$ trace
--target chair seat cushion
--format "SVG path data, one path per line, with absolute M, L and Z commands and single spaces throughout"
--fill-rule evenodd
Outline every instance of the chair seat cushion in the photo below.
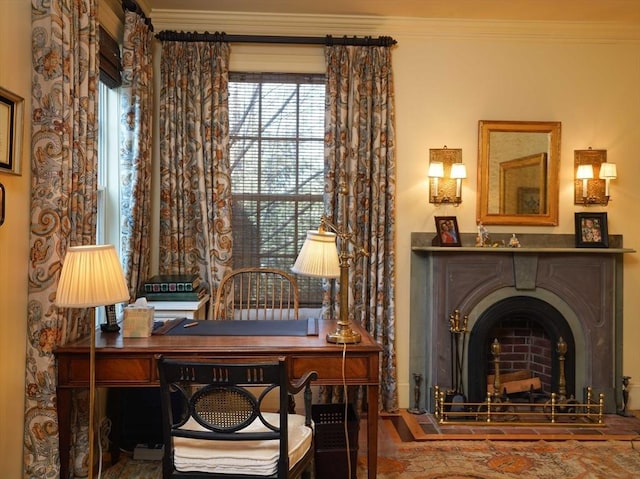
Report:
M 226 441 L 208 440 L 173 437 L 174 463 L 176 470 L 184 472 L 200 471 L 209 473 L 271 475 L 276 473 L 279 454 L 279 441 L 275 440 L 263 441 Z M 305 416 L 291 413 L 288 417 L 288 429 L 289 463 L 291 467 L 297 463 L 311 447 L 313 433 L 311 428 L 305 426 Z M 268 430 L 257 418 L 245 431 L 254 432 Z M 183 426 L 184 429 L 199 430 L 206 430 L 192 419 Z M 278 424 L 278 413 L 264 413 L 265 419 L 273 424 Z

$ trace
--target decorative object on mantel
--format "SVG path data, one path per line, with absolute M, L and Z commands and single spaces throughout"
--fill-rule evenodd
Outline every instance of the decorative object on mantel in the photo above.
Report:
M 574 204 L 587 206 L 594 205 L 599 205 L 606 206 L 610 200 L 610 180 L 617 178 L 617 169 L 616 164 L 607 162 L 607 150 L 594 150 L 590 147 L 586 150 L 574 150 L 574 160 L 575 174 L 574 191 L 575 193 Z
M 462 161 L 462 149 L 448 149 L 446 145 L 441 149 L 429 149 L 430 155 L 428 172 L 429 182 L 429 202 L 437 205 L 444 204 L 452 204 L 457 207 L 462 202 L 461 195 L 461 191 L 462 180 L 467 177 L 465 164 Z
M 508 246 L 512 248 L 517 248 L 521 247 L 521 246 L 520 242 L 515 233 L 513 233 L 511 238 L 510 238 Z
M 575 225 L 576 247 L 607 248 L 609 241 L 608 236 L 607 213 L 598 212 L 592 213 L 575 213 Z
M 489 246 L 491 243 L 489 232 L 487 228 L 480 221 L 477 226 L 477 233 L 475 246 L 482 247 Z
M 460 234 L 457 222 L 457 218 L 454 216 L 435 216 L 436 235 L 432 241 L 432 245 L 446 247 L 460 247 L 461 243 Z

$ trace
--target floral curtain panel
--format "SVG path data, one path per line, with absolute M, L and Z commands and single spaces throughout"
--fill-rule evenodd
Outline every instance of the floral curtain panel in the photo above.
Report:
M 326 48 L 327 78 L 325 161 L 327 173 L 326 209 L 339 224 L 349 225 L 355 244 L 369 251 L 369 257 L 357 257 L 350 268 L 349 307 L 350 319 L 363 325 L 383 347 L 381 366 L 381 408 L 390 413 L 398 409 L 395 340 L 395 196 L 396 180 L 394 98 L 390 47 L 381 46 L 332 46 Z M 347 218 L 340 218 L 340 182 L 344 174 L 350 188 L 347 198 Z
M 160 119 L 160 273 L 167 274 L 197 273 L 214 289 L 230 267 L 232 243 L 231 224 L 231 184 L 229 150 L 228 89 L 229 44 L 220 42 L 191 42 L 165 41 L 162 46 L 161 66 Z M 213 308 L 213 300 L 208 305 Z
M 32 1 L 32 119 L 31 216 L 27 343 L 24 454 L 24 477 L 54 478 L 59 476 L 58 433 L 56 403 L 56 375 L 53 351 L 55 346 L 88 335 L 90 326 L 86 309 L 62 310 L 54 305 L 57 283 L 66 249 L 71 246 L 95 243 L 95 230 L 97 179 L 97 135 L 98 33 L 96 4 L 95 0 L 57 0 L 52 2 Z M 87 396 L 85 390 L 75 399 L 78 406 L 74 440 L 75 460 L 70 469 L 78 476 L 87 476 L 88 427 Z
M 121 216 L 121 256 L 124 262 L 123 269 L 129 285 L 130 297 L 135 298 L 144 281 L 149 275 L 151 246 L 150 242 L 151 222 L 151 176 L 152 126 L 151 122 L 153 106 L 152 89 L 153 66 L 152 59 L 152 46 L 153 33 L 151 28 L 139 14 L 126 10 L 122 51 L 123 62 L 122 83 L 120 93 L 122 110 L 120 134 L 120 155 L 121 187 L 120 194 Z

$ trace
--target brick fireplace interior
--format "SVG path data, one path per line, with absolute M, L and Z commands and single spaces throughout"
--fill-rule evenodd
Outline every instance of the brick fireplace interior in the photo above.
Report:
M 559 390 L 559 356 L 556 350 L 560 337 L 567 345 L 567 352 L 564 356 L 564 368 L 567 391 L 575 391 L 575 346 L 571 329 L 561 314 L 547 303 L 536 298 L 525 296 L 511 296 L 500 301 L 488 308 L 477 322 L 468 342 L 467 381 L 468 386 L 465 392 L 470 402 L 481 402 L 487 395 L 487 383 L 484 379 L 495 373 L 494 357 L 491 353 L 491 344 L 496 338 L 501 346 L 499 372 L 504 378 L 506 374 L 522 371 L 530 371 L 534 377 L 539 378 L 542 386 L 536 393 L 545 394 Z
M 469 401 L 483 401 L 487 392 L 487 376 L 494 373 L 491 342 L 498 338 L 501 346 L 500 373 L 529 369 L 540 380 L 544 393 L 558 392 L 559 355 L 556 350 L 560 337 L 567 345 L 564 365 L 567 393 L 583 401 L 586 388 L 591 387 L 594 394 L 605 393 L 605 413 L 615 413 L 621 403 L 622 359 L 622 270 L 624 253 L 632 251 L 622 248 L 622 236 L 611 235 L 609 249 L 574 248 L 574 235 L 519 234 L 521 248 L 473 248 L 475 235 L 462 235 L 462 247 L 431 247 L 432 233 L 412 233 L 410 375 L 421 374 L 421 406 L 433 412 L 433 386 L 447 390 L 454 389 L 455 356 L 449 318 L 455 310 L 468 317 L 461 366 L 463 392 Z

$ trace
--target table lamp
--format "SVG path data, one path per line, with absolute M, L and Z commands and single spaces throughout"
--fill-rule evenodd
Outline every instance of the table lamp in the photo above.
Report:
M 352 234 L 343 227 L 341 228 L 328 221 L 323 215 L 319 229 L 308 231 L 306 239 L 292 269 L 294 273 L 310 276 L 329 278 L 340 278 L 340 309 L 337 329 L 333 332 L 326 335 L 327 342 L 342 344 L 354 344 L 361 342 L 361 335 L 351 329 L 348 314 L 348 307 L 349 269 L 351 260 L 353 256 L 349 251 L 349 243 L 353 241 Z M 343 213 L 342 218 L 346 219 L 346 200 L 347 190 L 344 178 L 341 182 L 341 192 L 344 196 L 343 203 Z M 336 242 L 340 238 L 340 246 L 339 255 Z M 365 250 L 361 249 L 362 254 L 369 255 Z M 328 227 L 333 231 L 327 231 Z
M 89 245 L 68 248 L 64 261 L 57 288 L 55 304 L 60 307 L 71 308 L 93 308 L 130 300 L 128 289 L 120 262 L 113 245 Z M 89 447 L 88 478 L 93 478 L 95 376 L 95 309 L 90 310 L 90 367 L 89 390 Z

